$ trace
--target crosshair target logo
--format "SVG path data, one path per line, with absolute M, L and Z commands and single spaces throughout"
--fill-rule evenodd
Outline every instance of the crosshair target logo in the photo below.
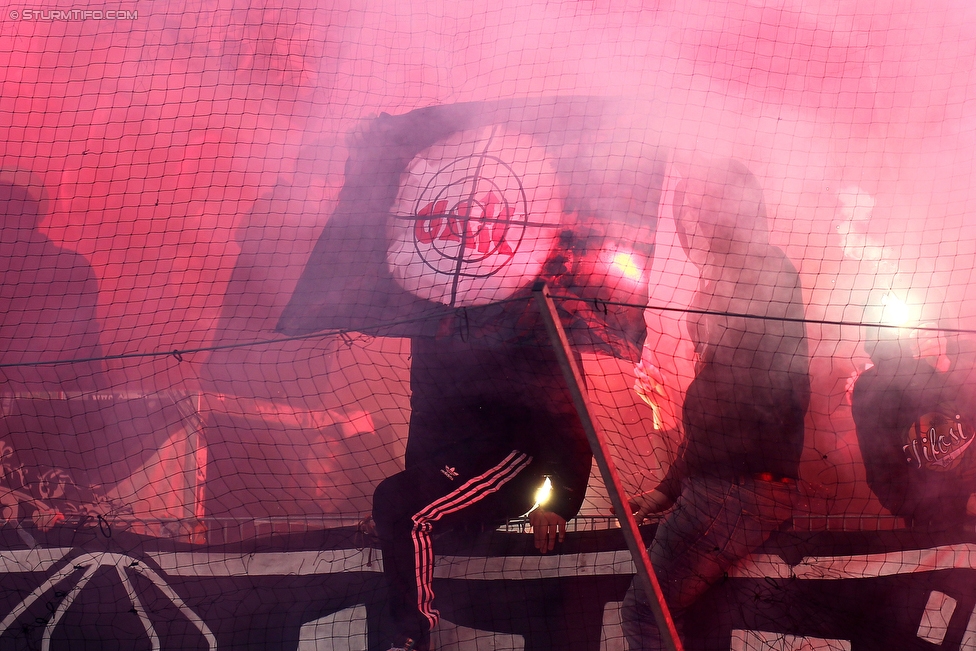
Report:
M 507 196 L 503 187 L 493 179 L 462 178 L 450 183 L 452 168 L 470 165 L 471 161 L 455 161 L 436 173 L 424 194 L 416 203 L 414 230 L 415 248 L 418 255 L 432 271 L 476 277 L 486 277 L 498 272 L 510 263 L 525 234 L 527 208 L 525 194 L 518 177 L 502 160 L 492 160 L 509 171 L 517 190 Z M 439 186 L 438 180 L 450 182 Z
M 392 273 L 402 287 L 420 297 L 454 306 L 480 305 L 504 299 L 536 277 L 551 247 L 554 229 L 559 223 L 559 209 L 553 203 L 554 172 L 536 150 L 528 157 L 526 148 L 538 147 L 522 138 L 492 135 L 487 138 L 478 137 L 461 148 L 470 150 L 450 158 L 439 158 L 448 145 L 436 145 L 413 161 L 402 185 L 393 216 L 393 233 L 388 259 Z M 539 182 L 550 184 L 540 189 Z

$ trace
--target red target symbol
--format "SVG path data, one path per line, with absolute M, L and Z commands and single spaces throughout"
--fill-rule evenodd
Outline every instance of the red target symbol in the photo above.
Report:
M 409 169 L 394 213 L 393 242 L 389 254 L 391 270 L 402 286 L 421 297 L 454 306 L 484 304 L 505 298 L 536 276 L 551 246 L 553 227 L 558 225 L 559 213 L 553 214 L 551 202 L 555 176 L 535 150 L 532 162 L 523 162 L 527 145 L 525 139 L 478 135 L 472 143 L 453 146 L 455 154 L 460 149 L 475 150 L 446 160 L 436 158 L 448 145 L 435 146 L 416 159 Z M 538 189 L 539 182 L 550 184 L 547 188 Z M 526 185 L 526 176 L 536 185 Z M 529 219 L 535 211 L 539 219 Z

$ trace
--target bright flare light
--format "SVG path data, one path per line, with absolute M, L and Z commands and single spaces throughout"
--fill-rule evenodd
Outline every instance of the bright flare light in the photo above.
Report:
M 613 255 L 611 263 L 612 267 L 623 276 L 635 282 L 640 282 L 642 277 L 642 270 L 631 253 L 619 251 Z
M 552 483 L 550 477 L 546 475 L 544 482 L 536 491 L 534 499 L 534 504 L 530 510 L 525 513 L 523 518 L 548 502 L 551 497 L 552 491 Z
M 882 311 L 881 322 L 886 325 L 901 327 L 907 325 L 910 319 L 910 309 L 907 304 L 892 293 L 887 293 L 882 298 Z

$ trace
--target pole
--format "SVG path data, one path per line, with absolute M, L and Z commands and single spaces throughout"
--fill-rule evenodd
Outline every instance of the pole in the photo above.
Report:
M 645 547 L 641 538 L 636 520 L 624 498 L 623 488 L 612 460 L 608 454 L 605 438 L 594 422 L 586 393 L 582 389 L 582 376 L 573 358 L 569 353 L 569 343 L 552 299 L 544 282 L 538 282 L 532 288 L 563 374 L 567 382 L 577 411 L 621 527 L 626 541 L 635 563 L 639 580 L 647 594 L 664 643 L 669 651 L 683 651 L 682 645 Z

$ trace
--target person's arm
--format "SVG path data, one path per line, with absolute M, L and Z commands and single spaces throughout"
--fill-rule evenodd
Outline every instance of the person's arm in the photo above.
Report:
M 890 377 L 881 375 L 880 370 L 888 371 L 887 365 L 880 368 L 876 366 L 863 372 L 855 382 L 852 392 L 852 415 L 855 426 L 855 432 L 864 467 L 867 484 L 882 505 L 896 516 L 905 516 L 912 508 L 905 503 L 908 496 L 909 468 L 899 444 L 909 424 L 901 422 L 897 417 L 898 407 L 906 401 L 902 388 Z
M 661 483 L 655 489 L 643 495 L 657 494 L 653 499 L 658 503 L 662 503 L 668 499 L 668 504 L 659 510 L 664 510 L 676 501 L 681 492 L 681 482 L 682 478 L 686 473 L 686 464 L 685 460 L 686 450 L 688 446 L 688 440 L 687 435 L 682 440 L 678 447 L 675 460 L 670 466 Z
M 657 489 L 640 494 L 629 499 L 628 503 L 637 523 L 641 524 L 652 515 L 665 511 L 673 505 L 675 500 L 663 492 Z
M 553 550 L 555 543 L 565 540 L 566 523 L 577 514 L 582 505 L 589 479 L 592 454 L 577 416 L 573 414 L 564 416 L 561 424 L 548 432 L 553 439 L 541 445 L 540 466 L 543 473 L 543 480 L 549 482 L 549 492 L 541 502 L 537 499 L 537 504 L 528 514 L 533 530 L 536 548 L 543 553 Z
M 582 505 L 590 475 L 592 459 L 592 452 L 582 424 L 573 404 L 568 389 L 563 388 L 561 376 L 545 397 L 550 401 L 548 412 L 532 429 L 535 440 L 532 447 L 537 457 L 538 469 L 542 476 L 550 478 L 552 491 L 548 500 L 543 506 L 546 511 L 556 514 L 567 521 L 575 517 Z M 552 372 L 561 374 L 557 367 Z M 577 356 L 577 365 L 582 361 Z

